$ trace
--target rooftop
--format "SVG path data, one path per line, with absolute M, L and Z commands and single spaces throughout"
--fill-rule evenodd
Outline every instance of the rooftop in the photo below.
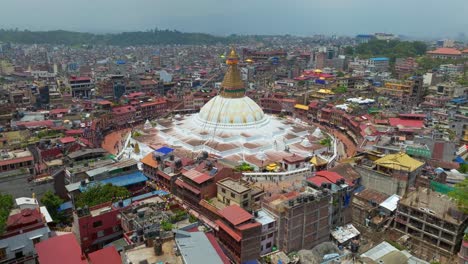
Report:
M 218 184 L 226 187 L 238 193 L 242 193 L 250 190 L 250 188 L 244 184 L 238 181 L 236 181 L 230 178 L 227 178 L 223 180 L 218 182 Z
M 39 263 L 44 264 L 60 264 L 64 263 L 71 264 L 87 264 L 86 258 L 82 257 L 81 249 L 74 235 L 70 233 L 65 235 L 53 237 L 46 240 L 42 241 L 35 245 L 36 250 L 38 257 Z
M 238 225 L 247 221 L 253 218 L 253 216 L 249 213 L 237 205 L 231 205 L 220 210 L 219 213 L 228 221 L 232 224 L 234 225 Z
M 341 244 L 346 242 L 360 235 L 360 233 L 352 224 L 348 224 L 348 225 L 342 227 L 338 227 L 330 233 L 333 237 L 335 239 Z
M 402 170 L 412 172 L 424 165 L 424 163 L 412 158 L 408 155 L 404 153 L 398 153 L 394 154 L 389 154 L 379 159 L 375 160 L 375 164 L 383 167 L 395 170 Z
M 458 219 L 463 220 L 467 218 L 468 216 L 463 214 L 457 210 L 457 206 L 455 202 L 451 200 L 448 196 L 442 194 L 425 188 L 419 188 L 419 190 L 414 191 L 407 194 L 406 197 L 401 198 L 400 203 L 401 204 L 414 208 L 416 208 L 424 212 L 428 213 L 437 217 L 443 219 L 448 222 L 459 224 Z
M 114 246 L 109 246 L 111 247 L 106 247 L 97 251 L 93 252 L 88 255 L 89 261 L 90 264 L 121 264 L 122 262 L 121 257 Z
M 447 55 L 461 55 L 462 52 L 456 49 L 452 48 L 438 48 L 438 49 L 426 52 L 429 54 Z
M 224 263 L 212 245 L 207 237 L 204 232 L 190 232 L 178 231 L 175 236 L 175 241 L 177 246 L 184 261 L 184 263 L 188 264 L 193 263 L 193 264 L 204 263 Z

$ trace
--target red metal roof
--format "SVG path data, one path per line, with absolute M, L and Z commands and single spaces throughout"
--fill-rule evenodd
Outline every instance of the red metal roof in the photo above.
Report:
M 182 173 L 184 176 L 190 179 L 198 184 L 205 182 L 211 178 L 208 174 L 197 171 L 197 170 L 192 169 Z
M 143 107 L 155 105 L 162 104 L 166 103 L 166 100 L 164 99 L 158 99 L 158 100 L 150 102 L 148 102 L 141 104 L 141 107 Z
M 113 103 L 107 100 L 101 100 L 97 102 L 97 104 L 102 105 L 110 105 Z
M 24 209 L 19 213 L 11 215 L 8 217 L 6 229 L 9 230 L 13 230 L 19 227 L 24 227 L 28 225 L 39 223 L 42 221 L 42 214 L 39 210 L 33 209 Z
M 219 213 L 228 221 L 232 224 L 234 225 L 238 225 L 249 220 L 253 218 L 253 216 L 249 213 L 237 205 L 231 205 L 220 210 Z
M 67 108 L 64 108 L 60 109 L 53 109 L 49 111 L 49 114 L 59 114 L 68 113 L 69 109 Z
M 38 243 L 35 246 L 38 257 L 39 263 L 44 264 L 61 264 L 65 263 L 70 264 L 87 264 L 86 258 L 82 257 L 81 249 L 74 235 L 72 234 L 67 234 L 65 235 L 53 237 Z
M 397 118 L 389 118 L 389 122 L 392 127 L 402 126 L 405 127 L 418 128 L 422 128 L 424 125 L 424 121 L 422 120 L 412 120 Z
M 89 81 L 92 80 L 88 77 L 81 76 L 79 77 L 73 76 L 69 78 L 71 79 L 69 80 L 74 81 Z
M 315 176 L 308 178 L 307 181 L 312 183 L 317 186 L 320 187 L 322 183 L 331 183 L 336 184 L 337 180 L 344 179 L 346 183 L 347 184 L 351 186 L 354 184 L 350 182 L 346 179 L 337 173 L 336 172 L 328 171 L 318 171 Z
M 114 246 L 109 246 L 111 247 L 106 247 L 100 250 L 88 254 L 89 262 L 89 264 L 121 264 L 122 262 L 121 258 Z
M 42 121 L 22 121 L 16 122 L 16 126 L 23 126 L 28 128 L 31 127 L 52 127 L 54 124 L 52 120 L 46 120 Z
M 216 220 L 215 222 L 219 227 L 219 228 L 223 230 L 227 233 L 234 239 L 238 242 L 242 239 L 242 235 L 238 233 L 231 228 L 227 225 L 225 224 L 220 220 Z
M 21 157 L 12 159 L 2 160 L 0 162 L 0 166 L 11 164 L 23 162 L 30 161 L 34 160 L 32 156 L 28 156 L 26 157 Z
M 125 105 L 127 106 L 115 107 L 111 110 L 115 113 L 122 114 L 134 112 L 136 111 L 135 107 L 129 105 Z
M 237 227 L 237 229 L 241 230 L 245 230 L 260 226 L 262 225 L 258 222 L 251 222 L 249 223 L 243 224 Z
M 450 48 L 438 48 L 438 49 L 431 51 L 426 52 L 429 54 L 452 55 L 461 55 L 462 52 L 456 49 Z
M 187 189 L 194 193 L 198 195 L 199 193 L 200 195 L 200 190 L 199 190 L 192 186 L 186 183 L 179 179 L 177 179 L 176 182 L 176 184 L 180 187 Z
M 84 130 L 82 129 L 73 129 L 65 131 L 66 135 L 80 135 L 84 133 Z
M 426 118 L 426 114 L 409 113 L 407 113 L 405 114 L 403 113 L 398 115 L 401 117 L 408 117 L 406 118 L 410 117 L 421 118 L 423 118 L 421 119 Z
M 68 137 L 60 138 L 59 141 L 63 144 L 71 143 L 75 142 L 75 138 L 70 136 Z

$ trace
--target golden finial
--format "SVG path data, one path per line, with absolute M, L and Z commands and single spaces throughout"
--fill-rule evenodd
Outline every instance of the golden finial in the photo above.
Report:
M 238 63 L 239 58 L 234 47 L 232 45 L 231 50 L 227 59 L 226 62 L 227 65 L 234 65 Z
M 32 199 L 35 199 L 36 197 L 35 193 L 33 191 L 32 195 Z

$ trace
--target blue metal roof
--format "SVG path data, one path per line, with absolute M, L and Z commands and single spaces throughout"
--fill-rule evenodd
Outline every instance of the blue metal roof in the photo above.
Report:
M 154 151 L 161 153 L 165 155 L 170 153 L 174 151 L 174 149 L 167 147 L 162 147 Z
M 464 98 L 454 98 L 456 99 L 452 99 L 451 102 L 457 104 L 465 103 L 466 101 L 466 99 Z
M 132 173 L 116 177 L 110 178 L 100 181 L 103 185 L 109 183 L 116 186 L 127 186 L 147 181 L 148 179 L 142 172 L 138 171 Z
M 124 207 L 129 206 L 132 202 L 142 200 L 156 195 L 159 196 L 163 196 L 169 194 L 169 193 L 163 190 L 157 190 L 147 193 L 143 194 L 133 197 L 123 200 L 124 206 Z M 115 205 L 114 206 L 118 207 L 118 202 L 117 202 L 113 204 Z
M 56 209 L 60 212 L 65 210 L 73 208 L 72 207 L 72 201 L 67 201 L 69 202 L 66 202 L 60 205 L 58 209 Z
M 389 58 L 383 57 L 378 57 L 376 58 L 370 58 L 370 60 L 375 61 L 389 61 Z

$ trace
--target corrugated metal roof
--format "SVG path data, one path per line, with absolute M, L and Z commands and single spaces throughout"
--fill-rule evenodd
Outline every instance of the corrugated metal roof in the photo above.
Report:
M 100 182 L 103 184 L 111 183 L 112 185 L 119 186 L 127 186 L 138 183 L 147 181 L 149 179 L 145 176 L 144 176 L 142 172 L 138 171 L 133 173 L 116 177 L 103 180 Z

